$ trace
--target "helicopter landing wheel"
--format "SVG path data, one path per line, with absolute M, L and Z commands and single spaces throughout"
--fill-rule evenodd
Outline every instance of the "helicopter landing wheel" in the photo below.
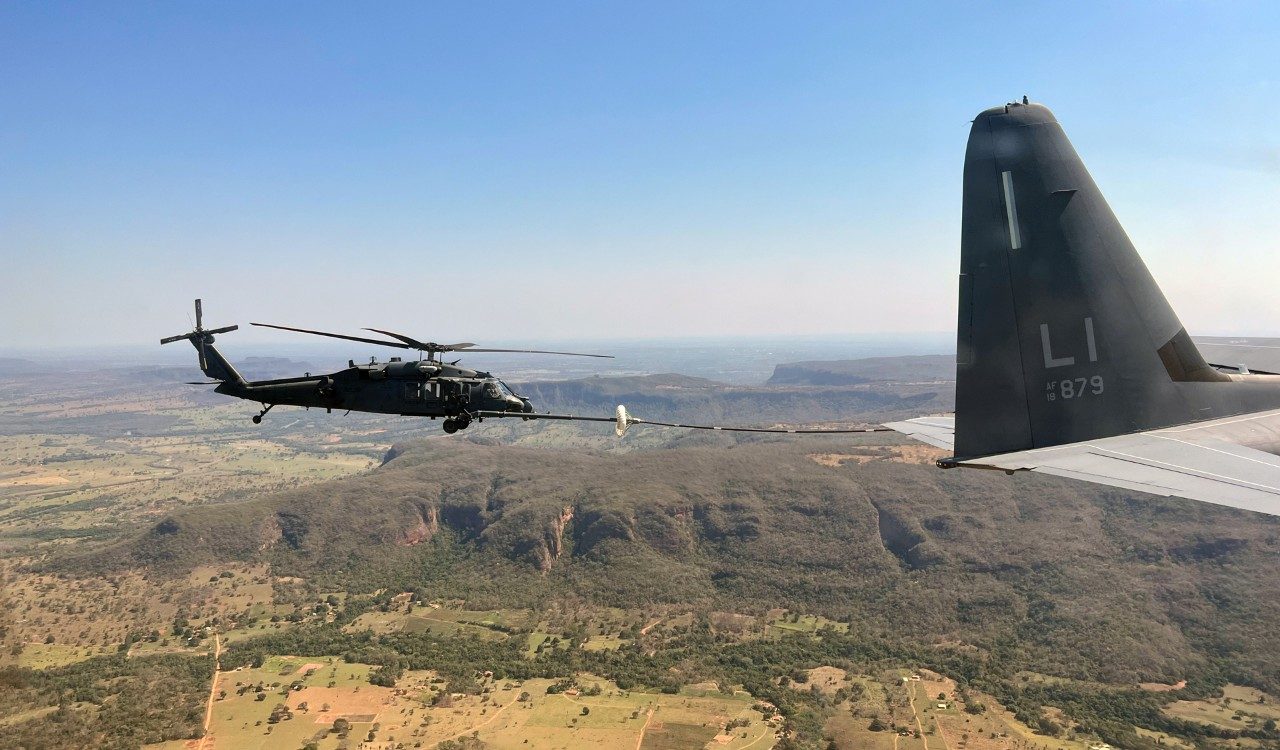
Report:
M 264 416 L 273 408 L 275 404 L 264 404 L 263 409 L 256 415 L 252 416 L 252 422 L 255 424 L 261 424 L 263 416 Z
M 447 434 L 455 434 L 460 428 L 458 423 L 451 419 L 446 419 L 442 425 L 443 431 Z
M 461 430 L 465 430 L 470 424 L 471 420 L 467 419 L 458 420 L 457 429 Z

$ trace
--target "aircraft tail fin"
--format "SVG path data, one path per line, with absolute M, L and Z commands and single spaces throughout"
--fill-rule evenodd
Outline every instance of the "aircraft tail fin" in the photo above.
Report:
M 983 111 L 973 122 L 965 160 L 958 326 L 955 455 L 968 458 L 1063 444 L 1217 417 L 1204 388 L 1229 377 L 1207 364 L 1162 293 L 1050 110 L 1037 104 L 1012 104 Z
M 162 345 L 185 339 L 190 341 L 198 354 L 200 366 L 205 375 L 215 380 L 243 384 L 244 379 L 213 345 L 214 335 L 237 330 L 239 325 L 235 325 L 213 329 L 202 329 L 202 301 L 196 298 L 195 303 L 196 325 L 195 330 L 189 333 L 167 337 L 160 340 Z

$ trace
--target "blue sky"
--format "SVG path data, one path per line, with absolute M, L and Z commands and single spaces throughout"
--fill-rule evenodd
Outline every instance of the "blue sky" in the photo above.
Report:
M 5 3 L 0 17 L 0 347 L 104 341 L 144 343 L 185 328 L 191 298 L 203 295 L 213 323 L 271 321 L 350 330 L 368 324 L 434 338 L 484 341 L 936 331 L 952 329 L 958 256 L 961 167 L 969 120 L 981 109 L 1027 94 L 1053 109 L 1191 332 L 1280 335 L 1280 127 L 1280 4 L 1256 2 L 897 4 L 716 2 L 585 4 Z M 280 334 L 250 331 L 242 341 L 277 341 Z

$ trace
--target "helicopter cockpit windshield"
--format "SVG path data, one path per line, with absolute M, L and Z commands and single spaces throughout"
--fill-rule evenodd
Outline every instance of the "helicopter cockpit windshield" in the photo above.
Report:
M 485 387 L 487 395 L 493 398 L 501 398 L 515 395 L 501 380 L 494 379 L 486 382 Z

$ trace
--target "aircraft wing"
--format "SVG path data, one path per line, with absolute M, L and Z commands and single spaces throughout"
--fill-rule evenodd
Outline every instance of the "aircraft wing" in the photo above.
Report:
M 1246 443 L 1265 443 L 1280 427 L 1280 410 L 1087 441 L 958 461 L 956 466 L 1014 471 L 1032 471 L 1166 496 L 1175 496 L 1280 516 L 1280 456 L 1249 447 Z M 949 447 L 946 418 L 928 417 L 885 425 L 936 447 Z
M 898 422 L 886 422 L 884 426 L 920 441 L 936 447 L 948 450 L 952 450 L 954 446 L 954 416 L 933 416 L 916 418 Z

